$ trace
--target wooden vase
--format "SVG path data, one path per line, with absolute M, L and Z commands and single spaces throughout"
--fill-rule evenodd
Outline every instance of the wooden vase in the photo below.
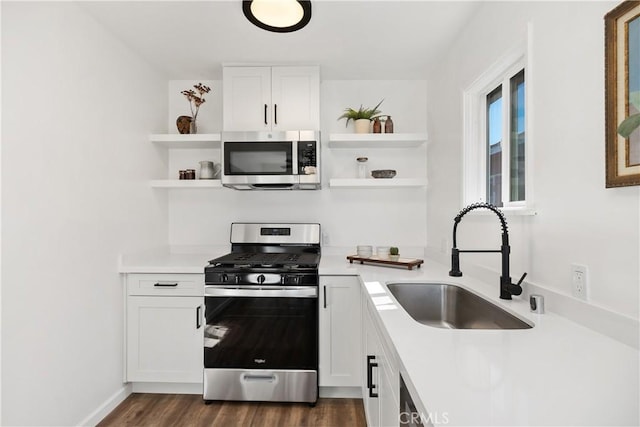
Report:
M 179 116 L 176 121 L 176 125 L 178 130 L 180 134 L 188 134 L 192 133 L 192 117 L 190 116 Z

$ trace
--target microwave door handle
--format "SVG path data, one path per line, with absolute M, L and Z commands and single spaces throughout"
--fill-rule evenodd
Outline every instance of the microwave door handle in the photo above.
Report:
M 268 108 L 267 104 L 264 104 L 264 122 L 265 126 L 268 125 L 267 116 L 267 108 Z
M 299 175 L 300 171 L 299 164 L 299 157 L 298 148 L 299 142 L 294 140 L 291 144 L 292 166 L 292 175 L 296 176 Z

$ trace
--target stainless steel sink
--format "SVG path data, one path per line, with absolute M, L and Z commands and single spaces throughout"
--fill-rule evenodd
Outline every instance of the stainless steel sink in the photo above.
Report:
M 413 319 L 423 324 L 439 328 L 458 329 L 524 329 L 533 328 L 530 324 L 509 313 L 496 305 L 461 287 L 452 284 L 432 283 L 395 283 L 387 285 L 394 297 Z

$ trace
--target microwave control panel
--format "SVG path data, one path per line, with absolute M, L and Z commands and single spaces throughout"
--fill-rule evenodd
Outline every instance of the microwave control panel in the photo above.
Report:
M 298 141 L 298 165 L 301 171 L 308 166 L 317 167 L 317 156 L 316 141 Z

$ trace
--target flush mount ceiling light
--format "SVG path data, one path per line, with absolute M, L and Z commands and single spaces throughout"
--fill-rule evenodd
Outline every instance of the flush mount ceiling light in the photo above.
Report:
M 243 11 L 248 20 L 257 26 L 263 29 L 274 32 L 292 32 L 300 29 L 307 25 L 311 18 L 311 2 L 307 0 L 243 0 Z

